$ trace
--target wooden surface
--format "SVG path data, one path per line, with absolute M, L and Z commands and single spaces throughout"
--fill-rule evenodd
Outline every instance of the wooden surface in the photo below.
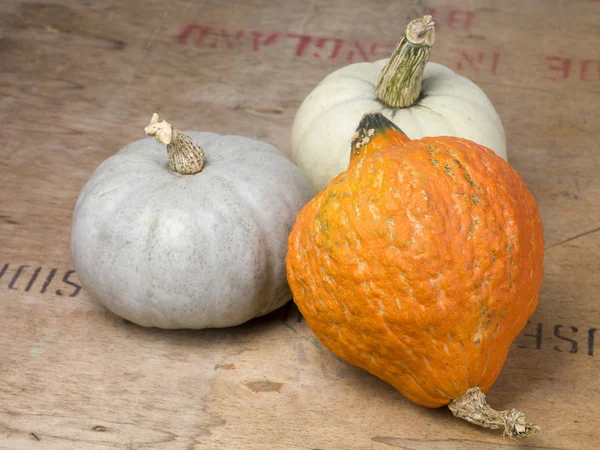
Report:
M 0 313 L 0 449 L 384 449 L 435 450 L 528 448 L 600 449 L 600 320 L 600 52 L 600 2 L 584 0 L 431 1 L 227 1 L 7 0 L 0 3 Z M 191 332 L 142 329 L 113 316 L 86 294 L 72 270 L 69 249 L 70 216 L 79 191 L 97 165 L 128 142 L 143 137 L 143 128 L 155 111 L 179 128 L 245 135 L 271 142 L 288 154 L 292 118 L 303 97 L 329 72 L 350 62 L 387 57 L 407 20 L 432 11 L 438 24 L 437 42 L 430 58 L 466 75 L 484 89 L 498 110 L 507 131 L 510 161 L 522 175 L 539 203 L 546 234 L 545 276 L 538 309 L 513 346 L 501 376 L 487 398 L 498 409 L 517 407 L 544 430 L 520 445 L 454 418 L 447 409 L 431 410 L 412 405 L 385 383 L 337 359 L 321 347 L 291 303 L 269 316 L 233 329 Z

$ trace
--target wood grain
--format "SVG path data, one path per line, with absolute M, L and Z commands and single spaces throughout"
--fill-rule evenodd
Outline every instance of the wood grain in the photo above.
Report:
M 459 3 L 446 0 L 292 2 L 234 1 L 30 1 L 10 0 L 0 3 L 0 113 L 2 117 L 0 167 L 0 448 L 13 449 L 413 449 L 597 449 L 600 441 L 599 417 L 600 321 L 600 163 L 598 118 L 600 114 L 600 19 L 600 3 L 586 0 L 472 1 Z M 291 304 L 266 317 L 229 330 L 165 331 L 139 328 L 112 315 L 80 289 L 70 263 L 69 240 L 71 212 L 80 189 L 99 163 L 130 141 L 140 138 L 153 111 L 180 128 L 244 135 L 270 142 L 289 155 L 290 126 L 299 103 L 326 74 L 355 60 L 384 58 L 407 20 L 433 10 L 439 34 L 430 59 L 465 74 L 484 89 L 496 107 L 507 131 L 510 163 L 521 173 L 538 202 L 546 233 L 545 277 L 538 310 L 513 346 L 501 376 L 487 396 L 495 408 L 519 408 L 544 430 L 521 445 L 457 420 L 446 409 L 430 410 L 411 404 L 386 384 L 324 351 Z

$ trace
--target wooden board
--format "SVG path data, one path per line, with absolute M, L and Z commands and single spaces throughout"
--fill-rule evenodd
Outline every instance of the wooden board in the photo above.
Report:
M 79 191 L 98 164 L 128 142 L 143 137 L 143 128 L 155 110 L 179 128 L 241 134 L 271 142 L 289 155 L 290 126 L 299 103 L 327 73 L 351 62 L 387 57 L 408 20 L 432 12 L 439 27 L 431 59 L 468 76 L 485 90 L 499 112 L 506 129 L 511 163 L 522 175 L 538 202 L 546 232 L 545 276 L 538 310 L 514 344 L 499 380 L 487 395 L 490 403 L 498 409 L 519 408 L 544 429 L 520 446 L 527 449 L 600 449 L 600 331 L 600 162 L 598 118 L 600 114 L 600 2 L 589 0 L 527 0 L 452 2 L 448 0 L 279 2 L 254 1 L 107 1 L 10 0 L 0 3 L 0 105 L 2 146 L 0 152 L 0 448 L 7 449 L 411 449 L 505 449 L 518 444 L 454 418 L 447 409 L 431 410 L 413 405 L 385 383 L 324 351 L 291 303 L 269 316 L 229 330 L 169 331 L 142 329 L 112 315 L 88 296 L 72 270 L 69 249 L 70 216 Z

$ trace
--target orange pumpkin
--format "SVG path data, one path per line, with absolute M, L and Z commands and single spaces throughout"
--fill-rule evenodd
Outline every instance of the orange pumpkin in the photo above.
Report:
M 412 141 L 380 113 L 364 115 L 352 142 L 350 165 L 300 211 L 288 241 L 287 273 L 294 299 L 312 330 L 324 345 L 340 357 L 390 383 L 407 398 L 420 405 L 433 408 L 448 405 L 455 415 L 485 427 L 503 428 L 510 437 L 524 437 L 539 428 L 525 422 L 523 414 L 513 410 L 496 412 L 487 406 L 484 394 L 498 377 L 511 344 L 535 309 L 543 274 L 543 232 L 536 202 L 517 172 L 491 150 L 468 140 L 452 137 L 427 137 Z

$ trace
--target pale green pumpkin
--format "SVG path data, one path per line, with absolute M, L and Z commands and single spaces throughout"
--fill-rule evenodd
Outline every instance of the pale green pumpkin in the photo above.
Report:
M 450 136 L 466 138 L 489 148 L 505 160 L 507 156 L 505 134 L 500 118 L 484 91 L 468 79 L 439 64 L 427 62 L 430 49 L 434 41 L 434 29 L 430 15 L 410 23 L 391 58 L 370 63 L 366 62 L 353 64 L 341 68 L 325 77 L 303 101 L 294 119 L 291 140 L 291 158 L 303 171 L 318 191 L 327 186 L 331 179 L 346 169 L 349 163 L 349 144 L 360 120 L 367 112 L 380 112 L 403 130 L 410 139 L 417 139 L 427 136 Z

